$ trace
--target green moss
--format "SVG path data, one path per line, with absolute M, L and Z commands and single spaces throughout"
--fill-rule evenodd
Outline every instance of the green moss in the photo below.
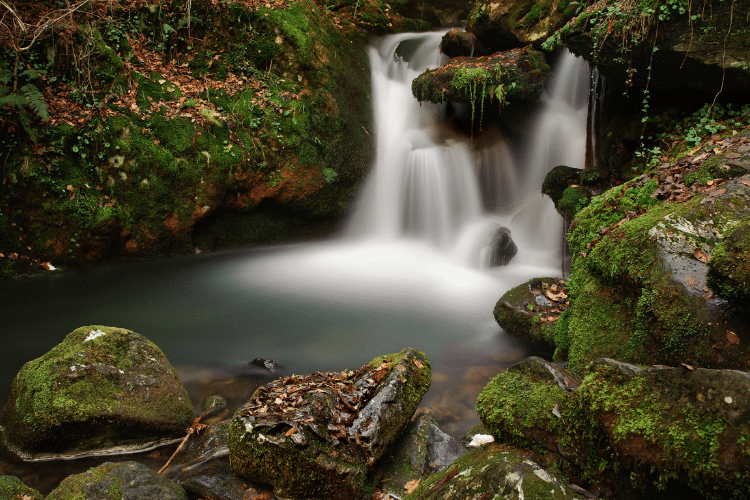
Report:
M 44 496 L 36 490 L 26 485 L 18 478 L 14 476 L 7 475 L 3 476 L 0 476 L 0 499 L 5 500 L 23 499 L 24 500 L 41 500 Z
M 730 302 L 740 310 L 750 310 L 750 222 L 745 220 L 732 229 L 716 246 L 708 263 L 709 271 L 707 279 L 708 286 Z
M 573 220 L 578 212 L 589 204 L 590 199 L 585 189 L 581 187 L 567 187 L 564 191 L 560 199 L 557 204 L 557 208 L 565 219 L 569 221 Z

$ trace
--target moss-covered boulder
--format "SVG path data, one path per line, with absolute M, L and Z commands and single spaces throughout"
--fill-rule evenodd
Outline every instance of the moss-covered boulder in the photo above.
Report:
M 554 466 L 542 466 L 546 458 L 538 454 L 500 444 L 493 443 L 468 452 L 443 471 L 421 481 L 414 491 L 404 497 L 405 500 L 457 500 L 478 500 L 497 498 L 517 500 L 522 499 L 548 500 L 557 499 L 584 499 L 579 495 L 575 495 L 567 485 L 567 481 Z
M 540 95 L 549 75 L 549 67 L 540 53 L 531 48 L 511 50 L 483 57 L 473 58 L 459 57 L 436 69 L 429 69 L 415 79 L 412 84 L 412 92 L 418 100 L 439 103 L 449 101 L 462 102 L 482 106 L 485 100 L 496 100 L 501 107 L 506 101 L 535 102 Z
M 33 500 L 40 500 L 44 497 L 40 492 L 26 485 L 17 477 L 5 475 L 6 476 L 0 476 L 0 500 L 14 500 L 18 499 Z
M 617 494 L 617 498 L 657 495 L 665 499 L 677 494 L 702 498 L 748 498 L 750 448 L 746 445 L 750 428 L 750 377 L 747 373 L 731 370 L 696 369 L 690 366 L 672 368 L 657 366 L 645 369 L 634 365 L 606 359 L 597 360 L 588 367 L 581 384 L 563 385 L 572 375 L 541 360 L 529 358 L 492 380 L 479 397 L 477 407 L 484 424 L 498 439 L 524 446 L 540 447 L 559 455 L 564 461 L 566 472 L 587 482 L 601 484 L 616 492 L 631 492 L 635 495 Z
M 235 414 L 229 429 L 229 446 L 232 468 L 237 475 L 271 485 L 278 496 L 300 498 L 319 498 L 349 500 L 364 497 L 377 481 L 371 475 L 374 466 L 408 423 L 430 384 L 430 362 L 424 354 L 411 347 L 398 353 L 379 357 L 355 372 L 320 373 L 282 378 L 259 389 Z
M 569 358 L 572 370 L 581 370 L 589 362 L 600 357 L 609 357 L 633 363 L 678 365 L 684 363 L 703 367 L 749 369 L 750 333 L 742 308 L 733 308 L 707 284 L 707 262 L 717 246 L 750 216 L 750 178 L 746 175 L 726 180 L 743 172 L 728 164 L 736 158 L 742 159 L 746 153 L 738 153 L 747 138 L 732 136 L 716 143 L 716 147 L 696 151 L 673 162 L 666 162 L 651 174 L 611 189 L 592 200 L 590 205 L 579 212 L 567 238 L 574 256 L 568 285 L 571 305 L 566 315 L 565 331 L 558 331 L 559 337 L 569 345 Z
M 107 462 L 83 473 L 70 476 L 61 482 L 59 486 L 49 494 L 46 498 L 50 500 L 112 500 L 128 498 L 146 500 L 187 500 L 187 496 L 184 490 L 177 484 L 161 476 L 144 465 L 136 462 L 129 462 L 115 463 Z
M 2 422 L 5 428 L 4 437 L 9 448 L 25 459 L 35 459 L 130 451 L 147 448 L 180 437 L 193 420 L 194 414 L 188 395 L 168 361 L 158 347 L 139 334 L 125 329 L 101 326 L 85 326 L 77 329 L 68 335 L 63 342 L 41 357 L 25 364 L 13 381 L 9 400 L 2 414 Z
M 586 169 L 582 170 L 562 165 L 554 168 L 546 175 L 542 187 L 542 192 L 551 198 L 557 210 L 566 221 L 572 222 L 576 214 L 589 203 L 591 198 L 599 195 L 607 188 L 612 187 L 608 182 L 606 173 L 601 169 Z
M 498 324 L 508 333 L 518 338 L 534 344 L 543 350 L 548 355 L 552 354 L 555 348 L 555 323 L 560 315 L 569 305 L 565 281 L 558 278 L 549 277 L 533 278 L 528 282 L 513 288 L 504 294 L 496 304 L 493 313 Z

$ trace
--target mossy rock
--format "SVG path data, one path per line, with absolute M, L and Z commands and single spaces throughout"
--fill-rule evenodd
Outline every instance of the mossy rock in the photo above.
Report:
M 0 500 L 15 500 L 19 499 L 30 500 L 40 500 L 44 497 L 40 492 L 26 485 L 18 478 L 14 476 L 4 475 L 6 476 L 0 476 Z
M 41 357 L 25 364 L 13 381 L 9 401 L 2 414 L 2 422 L 5 427 L 4 437 L 9 448 L 25 459 L 56 458 L 147 449 L 182 436 L 195 416 L 188 395 L 171 366 L 159 348 L 142 336 L 129 330 L 102 326 L 80 327 L 68 335 L 63 342 Z
M 161 476 L 144 465 L 136 462 L 129 462 L 115 463 L 107 462 L 83 473 L 70 476 L 62 481 L 59 486 L 46 497 L 49 500 L 95 500 L 106 499 L 110 500 L 133 498 L 144 500 L 187 500 L 187 495 L 181 486 Z
M 346 500 L 363 497 L 374 489 L 376 479 L 372 474 L 374 466 L 408 423 L 430 384 L 430 364 L 425 354 L 411 347 L 398 353 L 379 357 L 356 372 L 320 373 L 284 378 L 260 388 L 235 414 L 229 429 L 229 448 L 232 467 L 236 475 L 273 486 L 276 496 L 302 498 L 321 498 Z
M 750 311 L 750 222 L 746 221 L 736 227 L 717 244 L 708 263 L 709 272 L 707 282 L 708 286 L 728 301 L 740 311 Z
M 546 355 L 551 355 L 555 349 L 554 328 L 554 322 L 559 312 L 559 308 L 565 305 L 566 301 L 560 302 L 551 300 L 544 294 L 552 284 L 560 288 L 562 293 L 564 281 L 558 278 L 548 277 L 541 277 L 517 286 L 505 293 L 496 304 L 493 313 L 498 324 L 507 332 L 515 337 L 531 343 L 544 351 Z
M 706 285 L 706 257 L 739 220 L 750 214 L 750 190 L 742 181 L 744 177 L 730 181 L 712 195 L 693 197 L 682 203 L 662 204 L 651 195 L 656 187 L 655 181 L 638 181 L 614 188 L 593 199 L 590 205 L 579 212 L 568 238 L 573 254 L 569 285 L 571 306 L 568 313 L 567 332 L 556 332 L 569 341 L 569 361 L 573 370 L 580 371 L 592 360 L 605 356 L 633 363 L 674 365 L 684 363 L 706 367 L 748 369 L 748 324 L 727 313 L 722 297 L 716 297 Z M 743 341 L 733 342 L 735 334 Z
M 566 499 L 583 499 L 575 494 L 567 487 L 567 479 L 553 467 L 539 465 L 545 459 L 538 454 L 504 445 L 493 443 L 468 452 L 443 471 L 421 481 L 416 489 L 404 497 L 404 500 L 481 500 L 491 498 L 503 498 L 512 499 L 525 498 L 539 500 Z
M 496 99 L 501 107 L 507 101 L 535 102 L 539 97 L 548 78 L 550 69 L 541 54 L 531 48 L 511 50 L 483 57 L 475 58 L 458 57 L 437 69 L 427 71 L 416 78 L 412 84 L 412 92 L 418 100 L 436 103 L 451 101 L 483 105 L 484 101 Z

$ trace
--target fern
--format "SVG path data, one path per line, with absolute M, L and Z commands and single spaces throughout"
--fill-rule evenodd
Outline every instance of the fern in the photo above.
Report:
M 26 84 L 20 89 L 26 101 L 26 105 L 33 110 L 36 115 L 44 121 L 48 121 L 48 107 L 44 96 L 36 86 L 32 84 Z

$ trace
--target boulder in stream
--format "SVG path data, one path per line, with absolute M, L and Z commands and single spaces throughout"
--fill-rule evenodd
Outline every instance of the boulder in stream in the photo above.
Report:
M 194 417 L 189 397 L 170 364 L 159 348 L 141 335 L 125 329 L 101 326 L 85 326 L 75 330 L 61 343 L 41 357 L 25 364 L 13 381 L 9 401 L 2 414 L 2 422 L 5 427 L 4 436 L 9 448 L 25 459 L 60 458 L 102 453 L 119 453 L 143 450 L 182 436 Z
M 47 496 L 46 500 L 97 500 L 108 499 L 167 500 L 187 500 L 187 496 L 184 490 L 177 484 L 161 476 L 144 465 L 136 462 L 125 462 L 117 463 L 107 462 L 83 473 L 70 476 L 62 481 L 60 485 Z
M 517 254 L 518 250 L 517 246 L 511 237 L 511 233 L 510 229 L 501 226 L 496 232 L 490 243 L 491 253 L 491 260 L 490 264 L 493 266 L 500 266 L 507 265 L 513 257 Z
M 411 347 L 399 353 L 378 357 L 357 371 L 317 372 L 309 375 L 285 377 L 260 388 L 235 414 L 229 429 L 229 450 L 233 470 L 237 475 L 273 486 L 274 494 L 282 497 L 349 500 L 362 497 L 369 487 L 374 487 L 375 478 L 370 477 L 373 467 L 408 424 L 431 380 L 429 359 L 423 353 Z
M 500 440 L 523 446 L 541 447 L 558 455 L 568 464 L 570 472 L 613 491 L 639 491 L 645 498 L 659 491 L 660 498 L 676 498 L 681 495 L 705 498 L 749 498 L 750 484 L 750 395 L 750 374 L 733 370 L 716 370 L 696 368 L 688 365 L 677 367 L 654 366 L 645 368 L 604 358 L 590 364 L 582 380 L 557 366 L 536 358 L 528 358 L 492 380 L 477 400 L 478 411 L 486 427 Z

